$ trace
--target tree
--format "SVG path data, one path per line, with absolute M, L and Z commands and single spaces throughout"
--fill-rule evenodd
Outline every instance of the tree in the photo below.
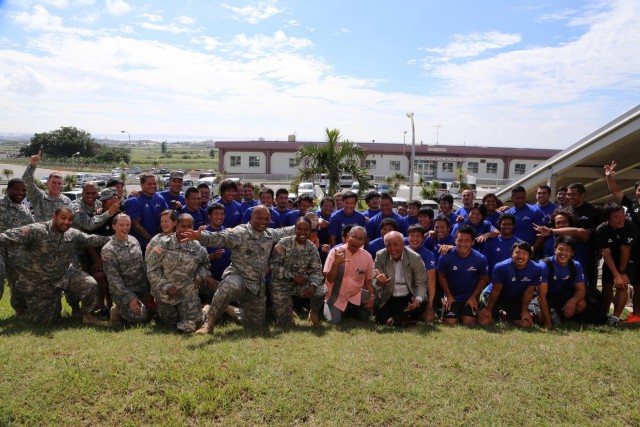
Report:
M 437 195 L 441 185 L 441 182 L 437 180 L 431 181 L 432 182 L 425 181 L 423 176 L 420 176 L 418 183 L 421 187 L 420 194 L 421 199 L 428 199 L 437 200 Z
M 460 185 L 459 188 L 461 192 L 466 189 L 470 188 L 466 181 L 466 175 L 464 170 L 461 164 L 460 163 L 456 169 L 454 176 L 455 180 L 459 182 Z
M 402 183 L 406 182 L 406 178 L 404 174 L 400 172 L 398 172 L 393 175 L 389 176 L 385 178 L 385 182 L 390 186 L 389 192 L 392 196 L 396 196 L 400 186 Z
M 72 174 L 69 174 L 64 176 L 65 188 L 64 186 L 65 191 L 69 191 L 73 189 L 74 188 L 77 181 L 77 180 L 76 176 Z
M 11 169 L 3 169 L 2 172 L 2 174 L 6 177 L 7 181 L 11 179 L 11 178 L 14 174 L 14 171 Z
M 73 154 L 79 152 L 81 157 L 93 157 L 98 153 L 99 146 L 90 133 L 80 130 L 75 127 L 61 127 L 60 129 L 49 132 L 41 133 L 36 133 L 31 139 L 31 143 L 20 149 L 20 154 L 27 157 L 35 154 L 42 150 L 42 153 L 54 157 L 58 157 L 71 158 Z
M 163 141 L 161 144 L 161 153 L 163 154 L 167 153 L 167 141 Z
M 311 181 L 317 175 L 326 174 L 327 181 L 326 194 L 333 194 L 340 189 L 340 177 L 343 173 L 352 175 L 354 181 L 358 182 L 361 188 L 369 188 L 369 182 L 367 171 L 360 165 L 366 156 L 364 149 L 356 144 L 342 138 L 339 129 L 325 129 L 326 137 L 325 142 L 321 144 L 306 144 L 301 146 L 296 153 L 296 165 L 301 165 L 298 171 L 298 176 L 293 180 L 296 184 L 303 181 Z
M 215 159 L 215 149 L 211 149 L 209 152 L 209 157 L 213 159 L 214 157 Z

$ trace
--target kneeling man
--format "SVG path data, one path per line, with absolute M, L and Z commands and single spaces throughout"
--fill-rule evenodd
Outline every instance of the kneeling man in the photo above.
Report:
M 528 242 L 521 241 L 513 244 L 510 258 L 495 265 L 492 275 L 492 282 L 493 286 L 486 307 L 480 311 L 478 321 L 480 325 L 487 326 L 493 324 L 493 318 L 498 318 L 499 311 L 505 311 L 509 319 L 518 327 L 525 328 L 532 326 L 532 317 L 528 310 L 529 304 L 533 298 L 535 289 L 541 282 L 541 267 L 531 259 L 533 252 L 531 246 Z
M 376 323 L 392 325 L 398 321 L 417 321 L 425 310 L 426 306 L 427 280 L 425 265 L 420 255 L 405 246 L 402 234 L 396 231 L 390 231 L 384 237 L 385 248 L 377 252 L 375 262 L 375 273 L 377 285 L 380 289 L 380 301 L 376 317 Z

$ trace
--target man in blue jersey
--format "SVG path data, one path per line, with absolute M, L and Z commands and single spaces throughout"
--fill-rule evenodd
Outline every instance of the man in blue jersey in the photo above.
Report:
M 213 203 L 221 203 L 225 208 L 225 219 L 223 224 L 225 228 L 230 229 L 240 224 L 242 220 L 242 213 L 243 215 L 241 204 L 235 200 L 236 196 L 238 193 L 238 187 L 236 182 L 228 179 L 220 182 L 220 197 L 213 201 Z
M 503 214 L 498 221 L 498 225 L 501 233 L 496 238 L 488 239 L 485 243 L 481 251 L 487 259 L 489 268 L 489 276 L 491 276 L 494 267 L 497 263 L 502 261 L 511 257 L 511 251 L 513 244 L 521 240 L 513 235 L 513 231 L 515 226 L 516 220 L 514 216 L 510 214 Z
M 436 265 L 435 258 L 432 252 L 423 246 L 424 238 L 426 232 L 424 228 L 418 224 L 410 226 L 407 232 L 406 245 L 409 248 L 420 255 L 425 267 L 427 275 L 427 298 L 428 296 L 427 306 L 424 315 L 424 320 L 427 322 L 431 322 L 435 319 L 434 302 L 436 291 Z
M 456 221 L 458 222 L 462 221 L 466 217 L 469 212 L 475 201 L 475 194 L 473 190 L 469 189 L 464 189 L 461 194 L 461 199 L 463 206 L 454 212 L 457 217 Z M 458 219 L 461 217 L 463 219 Z
M 568 236 L 559 236 L 555 241 L 555 253 L 552 257 L 543 259 L 539 264 L 542 269 L 542 276 L 541 283 L 538 289 L 538 298 L 541 314 L 535 318 L 536 322 L 541 323 L 545 329 L 551 329 L 554 325 L 552 312 L 560 317 L 571 318 L 583 312 L 587 306 L 585 298 L 586 294 L 586 287 L 584 274 L 581 264 L 572 259 L 576 244 L 575 240 Z
M 542 245 L 544 238 L 540 236 L 536 236 L 536 231 L 533 225 L 544 225 L 545 218 L 543 213 L 537 206 L 526 203 L 526 189 L 519 185 L 512 188 L 511 199 L 514 206 L 505 212 L 511 214 L 516 218 L 515 228 L 513 232 L 515 236 L 522 240 L 527 242 L 536 250 Z
M 132 236 L 136 237 L 140 244 L 142 251 L 144 252 L 147 244 L 151 238 L 160 232 L 160 213 L 169 208 L 166 200 L 157 193 L 157 181 L 155 175 L 149 174 L 141 174 L 140 179 L 141 192 L 135 197 L 131 197 L 125 201 L 125 211 L 131 217 Z
M 550 224 L 551 215 L 558 207 L 557 205 L 551 202 L 551 189 L 548 185 L 544 184 L 540 184 L 537 189 L 536 194 L 536 206 L 543 212 L 544 216 L 544 225 Z
M 363 214 L 355 210 L 357 205 L 358 197 L 356 193 L 351 191 L 346 191 L 342 196 L 343 204 L 343 208 L 334 213 L 331 218 L 329 224 L 329 236 L 331 248 L 341 241 L 342 229 L 347 225 L 351 224 L 366 227 L 366 219 Z
M 178 211 L 184 206 L 186 202 L 185 197 L 181 193 L 183 182 L 184 174 L 179 171 L 172 171 L 170 174 L 169 189 L 159 192 L 159 195 L 163 197 L 167 203 L 170 208 Z
M 437 268 L 439 281 L 445 296 L 443 320 L 445 324 L 452 325 L 460 322 L 465 325 L 472 326 L 476 324 L 478 308 L 478 297 L 489 280 L 488 276 L 487 259 L 481 254 L 472 248 L 476 232 L 470 226 L 463 226 L 458 229 L 455 239 L 455 249 L 440 257 Z
M 377 252 L 385 248 L 384 237 L 388 232 L 393 231 L 398 231 L 398 226 L 396 220 L 392 218 L 385 218 L 380 225 L 380 235 L 382 236 L 372 240 L 365 245 L 365 250 L 370 253 L 374 260 Z
M 307 213 L 308 209 L 313 207 L 314 201 L 312 196 L 308 194 L 300 194 L 297 199 L 298 209 L 288 212 L 282 221 L 282 226 L 284 227 L 288 226 L 295 225 L 298 219 L 303 216 Z
M 375 190 L 371 190 L 365 195 L 364 200 L 368 207 L 369 208 L 365 211 L 363 213 L 366 217 L 370 219 L 374 216 L 380 212 L 380 193 Z
M 499 311 L 505 311 L 509 319 L 518 327 L 525 328 L 532 326 L 533 320 L 528 308 L 529 304 L 534 296 L 535 289 L 541 282 L 542 268 L 530 258 L 534 255 L 530 243 L 522 241 L 513 245 L 510 258 L 495 265 L 492 276 L 492 289 L 486 306 L 479 313 L 478 324 L 485 326 L 493 325 L 493 319 L 500 319 Z
M 241 202 L 241 206 L 243 213 L 249 208 L 254 207 L 260 204 L 260 201 L 255 199 L 255 191 L 253 183 L 249 182 L 244 182 L 242 186 L 243 201 Z
M 280 188 L 276 190 L 275 197 L 275 210 L 279 216 L 279 227 L 282 227 L 283 221 L 285 216 L 292 210 L 288 208 L 289 194 L 288 190 L 284 188 Z
M 440 215 L 446 216 L 449 220 L 451 227 L 456 224 L 457 220 L 457 215 L 453 211 L 453 206 L 454 200 L 452 195 L 447 193 L 442 195 L 439 200 L 439 205 Z
M 186 213 L 192 216 L 194 229 L 198 229 L 199 227 L 207 224 L 208 222 L 207 210 L 201 207 L 201 192 L 195 187 L 189 187 L 185 193 L 185 205 L 176 212 L 180 214 Z
M 382 193 L 380 199 L 380 212 L 371 218 L 366 225 L 367 234 L 370 240 L 373 240 L 380 237 L 380 225 L 382 221 L 387 218 L 391 218 L 395 219 L 398 225 L 398 230 L 401 234 L 406 235 L 407 227 L 403 217 L 393 211 L 393 198 L 387 193 Z
M 269 188 L 262 188 L 259 194 L 260 204 L 252 207 L 247 208 L 244 212 L 242 223 L 245 224 L 249 223 L 252 213 L 256 206 L 262 205 L 266 207 L 270 210 L 271 214 L 271 221 L 268 228 L 280 228 L 281 220 L 280 216 L 273 205 L 274 201 L 274 191 Z

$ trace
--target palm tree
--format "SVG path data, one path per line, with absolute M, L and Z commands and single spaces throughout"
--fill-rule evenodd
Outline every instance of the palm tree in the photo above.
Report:
M 421 187 L 420 194 L 421 199 L 429 199 L 436 200 L 436 197 L 441 185 L 440 181 L 436 180 L 429 182 L 425 180 L 423 176 L 420 176 L 418 183 Z
M 317 175 L 326 174 L 327 180 L 326 194 L 333 194 L 339 191 L 341 174 L 351 174 L 354 182 L 358 182 L 361 189 L 370 187 L 367 172 L 361 165 L 366 156 L 364 149 L 356 144 L 347 140 L 343 140 L 340 130 L 325 128 L 326 140 L 321 144 L 306 144 L 301 146 L 296 153 L 296 164 L 301 166 L 298 171 L 298 175 L 294 180 L 296 188 L 299 182 L 312 180 Z
M 2 173 L 6 178 L 8 182 L 14 174 L 14 171 L 11 169 L 4 169 L 3 168 Z
M 76 176 L 72 174 L 68 174 L 70 175 L 65 175 L 64 179 L 65 185 L 65 189 L 66 191 L 70 191 L 74 188 L 77 181 Z

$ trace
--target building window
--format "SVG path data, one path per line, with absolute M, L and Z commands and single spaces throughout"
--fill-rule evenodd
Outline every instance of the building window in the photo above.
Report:
M 414 173 L 418 173 L 416 174 L 427 177 L 432 177 L 436 176 L 437 163 L 436 161 L 422 160 L 414 160 Z
M 453 163 L 451 162 L 443 162 L 442 165 L 442 171 L 445 172 L 453 172 Z
M 376 169 L 376 160 L 365 160 L 365 168 L 368 169 Z
M 260 167 L 260 157 L 258 156 L 249 156 L 249 167 Z
M 526 164 L 517 164 L 516 162 L 514 172 L 515 175 L 521 175 L 525 174 L 526 170 Z
M 392 171 L 400 171 L 401 166 L 401 162 L 399 161 L 390 161 L 389 164 L 389 169 Z
M 497 163 L 487 162 L 486 165 L 486 173 L 489 174 L 497 174 Z
M 295 162 L 295 158 L 290 158 L 288 159 L 289 161 L 289 168 L 295 168 L 296 166 Z
M 479 169 L 479 163 L 477 162 L 468 162 L 467 165 L 467 173 L 470 173 L 477 174 Z
M 230 156 L 230 166 L 232 167 L 241 166 L 241 156 Z

